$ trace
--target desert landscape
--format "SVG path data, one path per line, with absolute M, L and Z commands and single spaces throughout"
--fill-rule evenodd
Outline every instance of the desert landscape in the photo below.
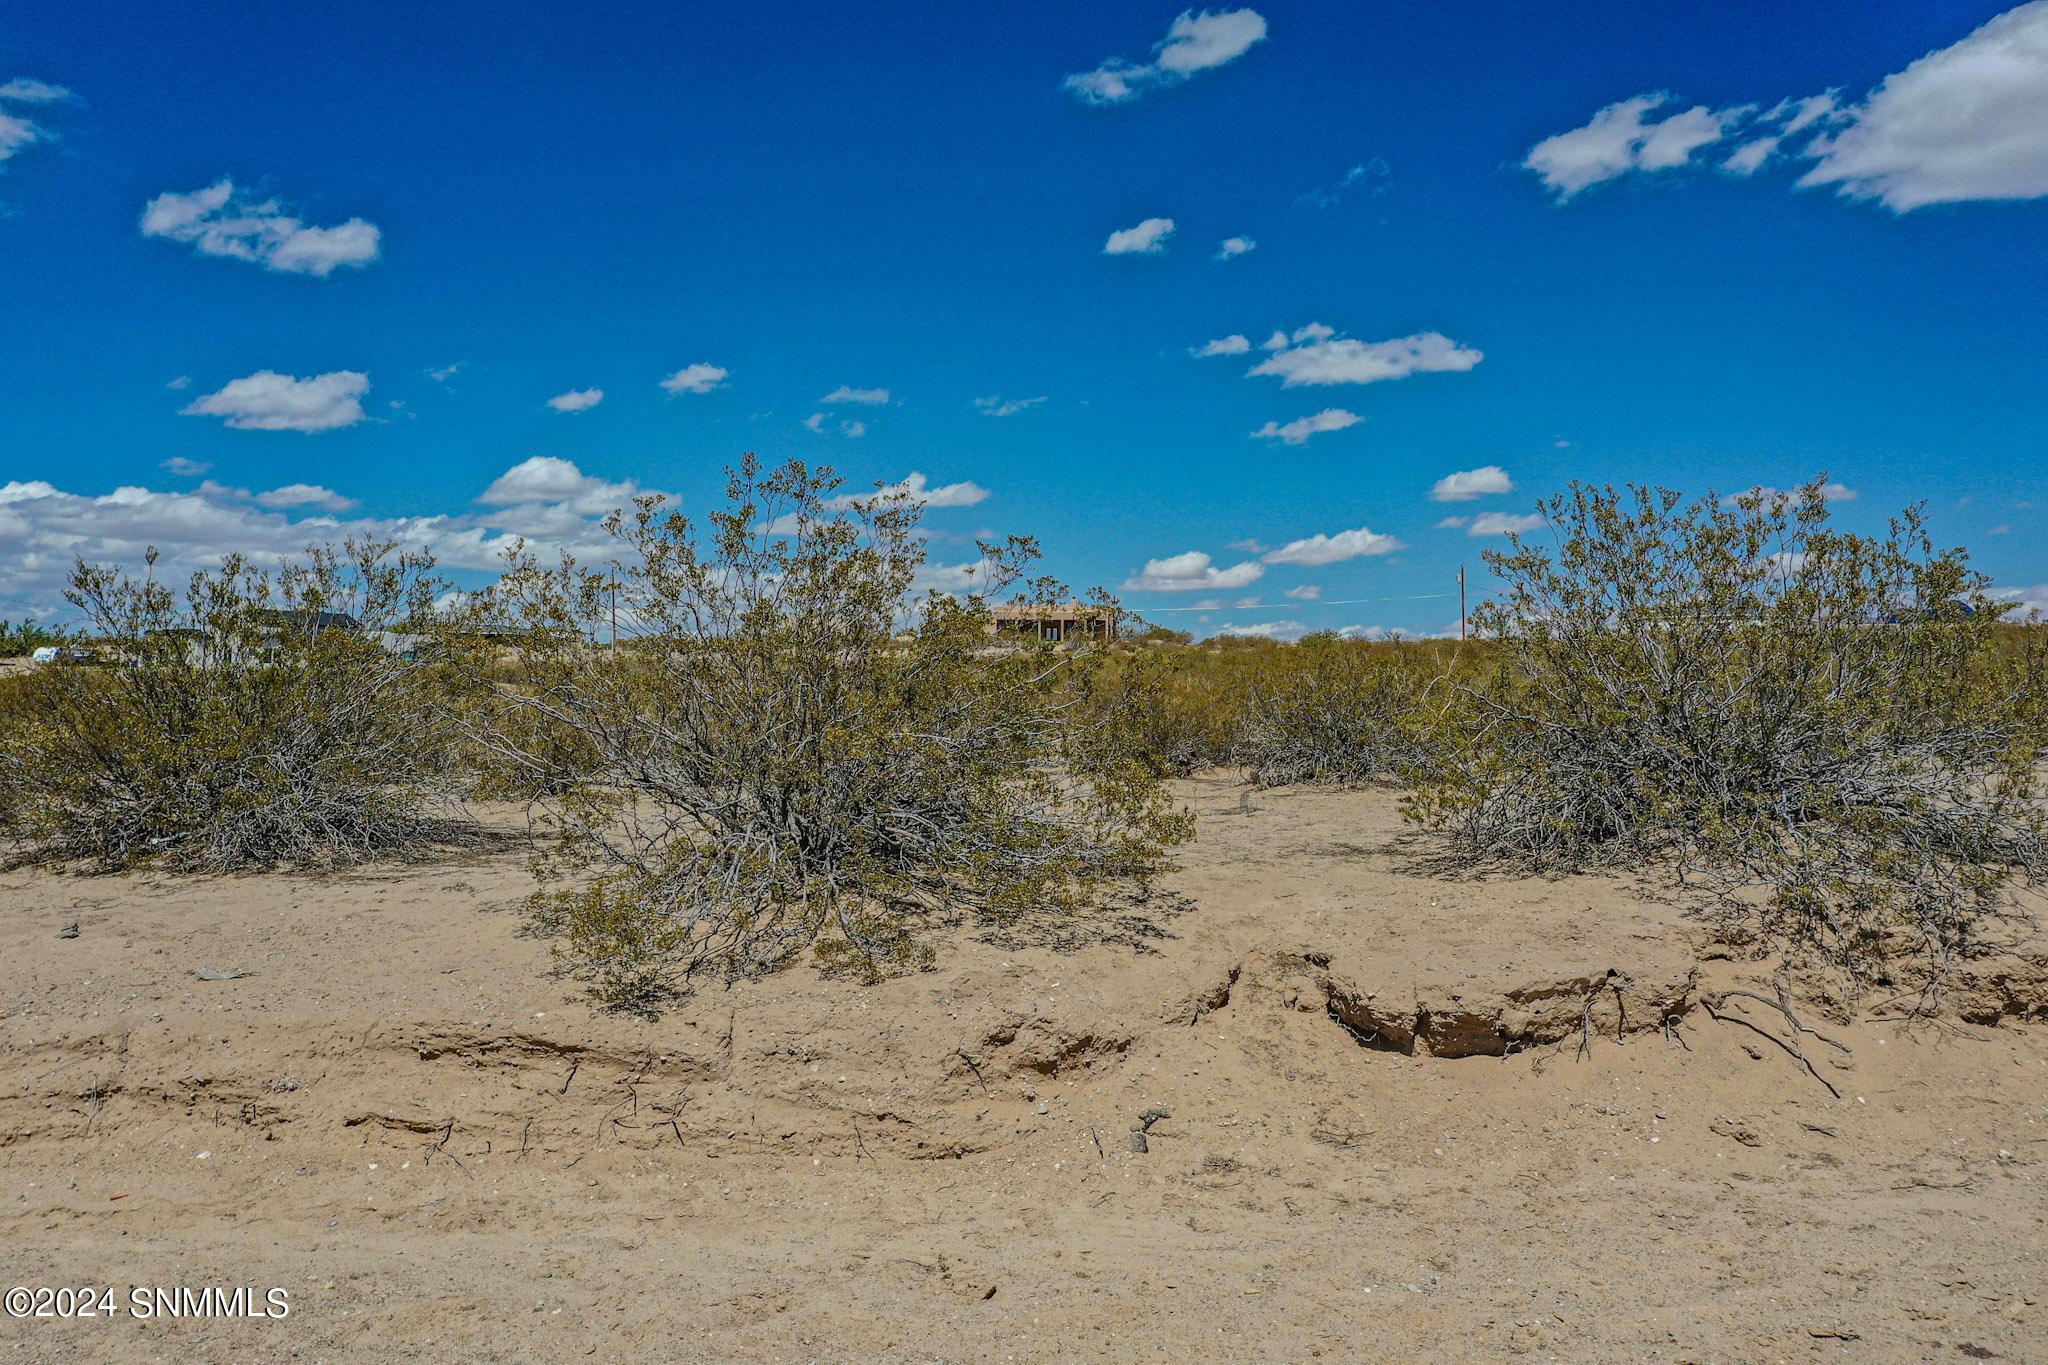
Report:
M 1414 869 L 1412 840 L 1384 792 L 1250 791 L 1228 774 L 1175 785 L 1202 832 L 1157 892 L 1091 927 L 1060 923 L 950 943 L 933 971 L 862 987 L 796 968 L 759 983 L 706 991 L 652 1023 L 599 1011 L 559 979 L 515 911 L 530 886 L 518 848 L 331 876 L 75 877 L 16 871 L 0 881 L 10 945 L 0 1027 L 4 1280 L 282 1285 L 292 1305 L 286 1320 L 16 1323 L 6 1344 L 13 1360 L 453 1359 L 958 1360 L 1145 1358 L 1665 1361 L 2044 1359 L 2048 1271 L 2048 967 L 2038 943 L 1974 964 L 1944 1020 L 1835 1019 L 1795 996 L 1808 1036 L 1741 990 L 1774 996 L 1772 964 L 1729 949 L 1672 899 L 1628 878 L 1444 879 Z
M 2048 251 L 2048 0 L 1719 6 L 1475 3 L 624 4 L 24 0 L 0 28 L 0 832 L 0 1362 L 1568 1362 L 1577 1365 L 2048 1361 Z

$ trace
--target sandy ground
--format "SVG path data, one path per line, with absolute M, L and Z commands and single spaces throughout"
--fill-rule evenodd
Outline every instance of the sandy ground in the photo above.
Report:
M 2048 1360 L 2048 998 L 2039 954 L 1985 966 L 1959 1003 L 1979 1023 L 1808 1022 L 1849 1051 L 1792 1032 L 1774 1009 L 1736 999 L 1714 1020 L 1700 1000 L 1765 980 L 1672 905 L 1616 880 L 1446 882 L 1413 868 L 1391 797 L 1302 791 L 1253 794 L 1219 781 L 1185 786 L 1203 830 L 1162 893 L 1084 935 L 1027 925 L 1006 941 L 954 940 L 933 972 L 866 988 L 798 968 L 754 987 L 709 990 L 654 1023 L 596 1013 L 520 929 L 526 874 L 518 851 L 317 879 L 0 876 L 0 1286 L 244 1285 L 289 1291 L 285 1320 L 0 1321 L 0 1358 L 26 1360 L 565 1360 L 1495 1359 L 1526 1354 L 1578 1361 Z

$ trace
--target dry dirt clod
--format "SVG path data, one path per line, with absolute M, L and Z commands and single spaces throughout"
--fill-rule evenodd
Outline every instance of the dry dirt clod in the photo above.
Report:
M 55 936 L 60 939 L 75 939 L 79 937 L 80 931 L 79 926 L 75 921 L 63 925 Z

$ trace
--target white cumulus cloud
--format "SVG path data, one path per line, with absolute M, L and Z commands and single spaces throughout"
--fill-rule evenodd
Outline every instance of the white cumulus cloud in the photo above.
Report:
M 1227 568 L 1218 568 L 1207 553 L 1191 550 L 1177 555 L 1147 561 L 1142 570 L 1123 583 L 1124 591 L 1159 591 L 1226 590 L 1246 587 L 1264 575 L 1263 565 L 1250 560 Z
M 1933 204 L 1959 201 L 2028 199 L 2048 195 L 2048 0 L 2037 0 L 2001 14 L 1951 46 L 1925 55 L 1886 79 L 1863 102 L 1841 112 L 1842 127 L 1819 137 L 1808 153 L 1818 158 L 1798 183 L 1803 186 L 1833 185 L 1846 196 L 1875 199 L 1899 214 Z
M 1471 470 L 1455 472 L 1440 479 L 1432 486 L 1431 499 L 1442 502 L 1468 501 L 1482 496 L 1512 492 L 1515 486 L 1506 471 L 1498 465 L 1490 465 Z
M 1374 532 L 1365 527 L 1329 534 L 1320 534 L 1290 542 L 1261 556 L 1265 563 L 1319 566 L 1357 558 L 1388 555 L 1406 547 L 1395 537 Z
M 1759 483 L 1742 492 L 1725 495 L 1722 500 L 1724 505 L 1733 506 L 1748 497 L 1754 496 L 1767 503 L 1783 498 L 1793 498 L 1797 494 Z M 1856 500 L 1859 496 L 1858 491 L 1838 481 L 1824 483 L 1820 491 L 1823 500 L 1829 502 L 1846 502 Z
M 260 507 L 276 510 L 307 507 L 338 513 L 352 510 L 358 506 L 358 502 L 325 487 L 302 483 L 295 483 L 255 495 L 252 500 Z
M 730 372 L 722 367 L 698 361 L 676 371 L 660 382 L 660 386 L 671 395 L 690 394 L 706 394 L 719 387 L 729 378 Z
M 1240 334 L 1232 334 L 1225 337 L 1211 340 L 1199 348 L 1191 348 L 1191 354 L 1200 357 L 1208 357 L 1247 354 L 1251 348 L 1248 338 Z
M 370 387 L 364 372 L 336 371 L 302 379 L 266 370 L 230 382 L 214 393 L 199 398 L 181 410 L 184 415 L 221 416 L 231 428 L 250 430 L 285 430 L 311 433 L 348 427 L 365 419 L 360 400 Z
M 1521 515 L 1496 512 L 1487 512 L 1473 518 L 1468 527 L 1468 535 L 1475 537 L 1527 533 L 1545 524 L 1545 519 L 1539 514 L 1527 514 Z
M 1130 228 L 1112 232 L 1107 239 L 1103 251 L 1108 255 L 1141 254 L 1158 254 L 1164 251 L 1166 241 L 1176 228 L 1173 218 L 1151 217 Z
M 1561 202 L 1598 183 L 1632 172 L 1670 169 L 1687 164 L 1695 151 L 1719 141 L 1727 130 L 1747 114 L 1745 107 L 1715 111 L 1700 105 L 1652 122 L 1644 118 L 1670 101 L 1668 94 L 1652 93 L 1617 102 L 1599 110 L 1586 125 L 1542 140 L 1526 155 L 1522 166 L 1536 173 Z
M 6 162 L 22 149 L 39 142 L 51 141 L 55 136 L 26 116 L 9 110 L 5 105 L 49 105 L 74 100 L 75 96 L 67 88 L 27 77 L 16 77 L 0 86 L 0 163 Z
M 1268 420 L 1262 428 L 1252 433 L 1253 438 L 1277 439 L 1289 445 L 1304 445 L 1313 435 L 1346 429 L 1363 421 L 1358 415 L 1340 408 L 1330 408 L 1283 424 Z
M 633 482 L 612 483 L 583 473 L 574 462 L 556 457 L 534 456 L 502 473 L 477 500 L 486 507 L 553 505 L 564 507 L 579 515 L 600 517 L 615 509 L 626 507 L 641 492 Z
M 1255 11 L 1249 8 L 1231 11 L 1184 11 L 1170 26 L 1166 37 L 1155 45 L 1151 62 L 1139 64 L 1114 56 L 1092 70 L 1067 76 L 1063 86 L 1084 102 L 1095 105 L 1116 105 L 1134 100 L 1148 89 L 1176 85 L 1195 74 L 1232 62 L 1267 36 L 1267 21 Z
M 148 548 L 160 550 L 158 579 L 172 582 L 197 569 L 216 566 L 231 551 L 265 564 L 302 553 L 307 545 L 356 537 L 430 549 L 444 569 L 487 573 L 502 568 L 502 553 L 520 539 L 545 560 L 567 551 L 586 561 L 603 560 L 617 550 L 598 522 L 634 488 L 585 477 L 566 461 L 526 462 L 495 482 L 482 510 L 395 517 L 348 517 L 349 500 L 316 485 L 293 485 L 256 495 L 210 483 L 185 493 L 126 486 L 99 495 L 66 491 L 44 481 L 0 483 L 0 596 L 60 614 L 63 586 L 75 558 L 140 571 Z
M 1248 372 L 1256 376 L 1278 376 L 1286 388 L 1308 385 L 1363 384 L 1408 377 L 1416 373 L 1469 371 L 1483 360 L 1483 353 L 1435 332 L 1370 343 L 1335 335 L 1317 323 L 1295 333 L 1296 344 L 1272 347 L 1275 353 Z M 1276 333 L 1274 341 L 1287 340 Z
M 1290 599 L 1304 601 L 1313 601 L 1321 599 L 1322 590 L 1319 585 L 1306 584 L 1286 589 L 1283 595 Z
M 571 413 L 586 411 L 603 402 L 604 394 L 601 388 L 592 387 L 584 390 L 571 390 L 547 399 L 547 406 L 558 412 Z
M 1772 135 L 1753 139 L 1742 144 L 1721 163 L 1721 169 L 1728 174 L 1744 177 L 1751 176 L 1774 156 L 1782 142 L 1782 136 Z
M 836 510 L 850 507 L 856 502 L 880 496 L 902 495 L 928 508 L 951 508 L 977 505 L 991 495 L 989 490 L 970 481 L 932 487 L 924 473 L 913 471 L 900 481 L 887 484 L 868 492 L 843 494 L 828 500 L 826 505 Z
M 379 259 L 381 248 L 380 229 L 358 216 L 329 227 L 308 225 L 273 199 L 252 200 L 224 178 L 207 188 L 187 193 L 170 192 L 156 196 L 145 207 L 140 222 L 142 234 L 191 245 L 199 254 L 249 261 L 273 271 L 325 277 L 340 266 L 363 267 Z
M 1258 247 L 1255 240 L 1242 236 L 1234 236 L 1220 241 L 1216 256 L 1217 260 L 1224 260 L 1250 253 Z
M 842 385 L 817 401 L 832 404 L 845 403 L 867 405 L 884 405 L 890 401 L 890 390 L 886 388 L 856 388 Z

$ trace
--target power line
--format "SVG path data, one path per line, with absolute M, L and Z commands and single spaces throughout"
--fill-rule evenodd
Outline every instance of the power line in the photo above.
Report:
M 1141 616 L 1194 611 L 1209 612 L 1232 612 L 1278 610 L 1287 611 L 1323 607 L 1446 599 L 1458 595 L 1452 592 L 1388 597 L 1330 600 L 1312 599 L 1300 602 L 1242 605 L 1220 605 L 1152 608 L 1125 608 L 1135 614 Z

